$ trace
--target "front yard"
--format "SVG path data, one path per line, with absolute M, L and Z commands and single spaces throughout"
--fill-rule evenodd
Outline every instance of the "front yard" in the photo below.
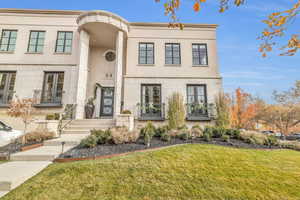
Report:
M 300 199 L 300 153 L 292 150 L 265 150 L 241 149 L 205 144 L 187 144 L 150 152 L 136 153 L 127 156 L 108 159 L 60 164 L 53 164 L 36 176 L 6 196 L 3 200 L 29 199 L 33 200 L 68 199 L 99 199 L 103 200 L 120 199 L 124 200 L 131 199 L 142 200 L 193 199 L 218 200 L 224 199 L 228 200 L 247 199 L 287 200 Z

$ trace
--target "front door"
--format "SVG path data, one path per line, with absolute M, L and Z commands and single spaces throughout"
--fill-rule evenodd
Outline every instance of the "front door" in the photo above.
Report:
M 111 117 L 113 116 L 114 108 L 114 88 L 110 87 L 103 87 L 101 90 L 101 104 L 100 113 L 100 117 Z

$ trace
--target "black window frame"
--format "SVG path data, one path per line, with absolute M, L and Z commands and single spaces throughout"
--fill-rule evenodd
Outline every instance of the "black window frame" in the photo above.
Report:
M 6 98 L 2 101 L 4 102 L 0 102 L 0 105 L 8 105 L 10 100 L 14 99 L 13 98 L 14 91 L 16 82 L 17 72 L 15 71 L 0 71 L 0 74 L 7 74 L 7 79 L 4 81 L 6 82 L 4 86 L 3 93 L 4 98 Z M 10 89 L 12 78 L 13 74 L 14 76 L 13 88 L 11 89 Z
M 0 43 L 0 52 L 14 52 L 16 47 L 17 36 L 18 30 L 16 29 L 2 29 Z M 4 37 L 4 33 L 5 31 L 9 31 L 8 43 L 6 44 L 2 44 L 2 42 Z M 2 51 L 1 49 L 2 45 L 7 45 L 5 50 Z M 14 38 L 12 38 L 12 32 L 16 32 L 16 37 Z M 14 49 L 11 51 L 12 50 L 8 50 L 10 49 L 10 45 L 14 45 Z M 14 39 L 15 39 L 15 43 L 13 44 L 11 44 L 11 40 Z
M 44 75 L 43 84 L 42 90 L 40 103 L 43 104 L 61 104 L 63 96 L 64 91 L 63 90 L 64 87 L 65 73 L 64 71 L 44 71 Z M 48 74 L 54 74 L 58 77 L 55 78 L 54 76 L 53 85 L 55 85 L 54 88 L 51 89 L 53 90 L 52 93 L 51 100 L 49 101 L 45 100 L 46 84 L 47 79 L 46 78 Z M 63 74 L 63 87 L 61 91 L 61 98 L 59 102 L 54 101 L 55 96 L 57 93 L 58 78 L 59 74 Z
M 139 42 L 139 48 L 138 57 L 138 61 L 139 65 L 154 65 L 155 63 L 155 43 L 153 42 Z M 149 56 L 148 55 L 148 45 L 153 45 L 153 52 L 152 59 L 152 63 L 148 63 L 148 57 L 151 57 Z M 146 46 L 145 55 L 145 63 L 142 63 L 141 60 L 141 51 L 142 53 L 141 46 L 143 44 L 147 45 Z
M 42 30 L 31 30 L 30 32 L 28 44 L 27 51 L 27 53 L 43 53 L 44 49 L 44 45 L 46 36 L 46 31 Z M 37 33 L 37 38 L 32 38 L 32 34 L 33 32 L 37 32 L 38 34 Z M 39 36 L 42 31 L 44 34 L 44 38 L 39 38 Z M 36 40 L 36 44 L 31 44 L 31 39 L 35 39 Z M 43 39 L 43 41 L 42 45 L 37 43 L 39 42 L 38 41 L 39 39 Z M 37 51 L 38 46 L 42 46 L 43 47 L 41 51 Z M 30 46 L 34 46 L 35 51 L 34 49 L 34 51 L 30 51 Z
M 140 109 L 141 119 L 148 120 L 162 120 L 163 118 L 163 111 L 162 96 L 162 84 L 156 83 L 143 83 L 141 84 L 140 95 L 140 105 L 142 106 Z M 152 111 L 148 113 L 143 113 L 143 108 L 142 107 L 144 106 L 145 102 L 143 102 L 143 88 L 148 87 L 146 86 L 151 87 L 159 87 L 159 92 L 160 103 L 159 101 L 160 112 L 157 114 L 151 113 L 154 111 Z M 148 109 L 150 108 L 145 108 Z
M 72 53 L 73 42 L 73 38 L 74 36 L 73 31 L 57 31 L 56 43 L 55 48 L 55 53 Z M 59 39 L 59 35 L 60 33 L 64 33 L 63 45 L 58 45 L 58 41 L 62 39 Z M 71 33 L 72 34 L 72 38 L 71 39 L 67 39 L 66 37 L 67 33 Z M 58 50 L 57 52 L 58 46 L 62 46 L 63 47 L 63 51 L 62 52 L 58 52 Z M 66 45 L 66 41 L 69 40 L 71 40 L 71 45 Z M 66 52 L 66 46 L 70 47 L 70 52 Z
M 186 87 L 186 92 L 187 114 L 187 119 L 193 119 L 195 116 L 196 118 L 207 117 L 208 115 L 208 107 L 207 109 L 208 104 L 207 87 L 207 85 L 205 84 L 187 84 Z M 204 101 L 203 103 L 205 107 L 203 108 L 205 109 L 203 113 L 200 115 L 198 115 L 194 116 L 193 113 L 189 113 L 189 111 L 190 107 L 188 106 L 196 105 L 199 103 L 198 98 L 199 94 L 197 94 L 197 87 L 203 87 L 204 89 Z M 194 87 L 194 94 L 193 96 L 197 99 L 194 99 L 194 102 L 189 102 L 189 96 L 192 96 L 190 95 L 189 94 L 189 87 Z
M 181 65 L 181 44 L 179 43 L 165 43 L 165 65 Z M 178 45 L 179 49 L 179 63 L 174 63 L 174 58 L 178 58 L 176 57 L 174 57 L 174 45 Z M 172 55 L 171 57 L 167 57 L 167 45 L 171 45 L 172 47 L 171 49 Z M 171 58 L 172 59 L 172 63 L 167 63 L 167 58 Z
M 197 67 L 200 66 L 208 66 L 208 45 L 205 43 L 192 43 L 192 60 L 193 66 Z M 201 55 L 202 57 L 200 50 L 200 46 L 205 46 L 205 50 L 206 64 L 201 64 Z M 198 46 L 197 50 L 198 58 L 199 59 L 198 62 L 200 64 L 194 63 L 194 45 L 197 45 Z

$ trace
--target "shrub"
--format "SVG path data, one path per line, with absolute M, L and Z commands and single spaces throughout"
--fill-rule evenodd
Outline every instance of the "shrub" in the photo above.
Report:
M 120 113 L 123 114 L 131 114 L 133 113 L 129 110 L 124 110 Z
M 162 141 L 169 142 L 171 140 L 171 136 L 167 133 L 163 133 L 160 138 L 161 138 Z
M 185 132 L 178 135 L 178 137 L 179 139 L 184 140 L 188 140 L 189 138 L 189 134 Z
M 118 144 L 131 143 L 136 142 L 140 135 L 138 131 L 134 130 L 135 131 L 129 131 L 128 128 L 124 127 L 116 127 L 112 129 L 111 130 L 111 137 L 114 144 Z
M 181 135 L 179 134 L 183 131 L 177 130 L 173 130 L 175 129 L 171 130 L 167 133 L 172 137 L 177 137 L 179 135 Z
M 215 101 L 216 115 L 217 113 L 216 120 L 216 126 L 219 127 L 223 127 L 225 128 L 229 126 L 230 122 L 230 97 L 227 95 L 221 92 L 216 96 Z
M 104 130 L 106 131 L 102 130 L 97 130 L 93 129 L 95 130 L 91 130 L 91 135 L 93 135 L 97 137 L 97 144 L 102 144 L 109 143 L 112 139 L 111 133 L 110 129 Z
M 226 129 L 222 127 L 211 127 L 212 129 L 212 137 L 217 138 L 221 138 L 222 136 L 226 134 Z
M 278 140 L 275 136 L 270 135 L 269 137 L 268 135 L 264 143 L 264 144 L 268 146 L 278 146 L 279 145 Z
M 170 129 L 176 129 L 179 127 L 183 126 L 185 122 L 185 107 L 183 103 L 183 98 L 181 94 L 175 92 L 169 97 L 168 102 L 168 117 L 169 121 L 168 122 Z
M 26 143 L 40 143 L 46 140 L 53 139 L 55 135 L 55 133 L 54 132 L 44 131 L 33 131 L 35 132 L 31 132 L 25 135 L 25 139 Z
M 300 151 L 300 142 L 294 141 L 280 140 L 279 139 L 278 144 L 281 148 L 284 148 L 296 150 Z
M 207 132 L 205 133 L 204 133 L 203 137 L 204 141 L 210 142 L 212 140 L 211 135 Z
M 91 135 L 81 140 L 80 145 L 80 147 L 85 148 L 92 148 L 97 146 L 97 143 L 98 139 L 95 135 Z
M 203 129 L 203 134 L 205 135 L 209 134 L 208 135 L 212 136 L 213 134 L 214 128 L 210 126 L 205 126 L 204 131 Z
M 230 136 L 228 135 L 222 135 L 222 137 L 221 138 L 223 142 L 230 142 Z
M 248 143 L 258 145 L 264 145 L 266 140 L 267 140 L 267 136 L 261 133 L 253 131 L 244 131 L 240 133 L 240 139 Z
M 46 120 L 59 120 L 60 116 L 59 113 L 54 113 L 52 114 L 47 114 L 46 116 Z
M 161 136 L 169 131 L 169 129 L 168 125 L 164 125 L 166 126 L 163 126 L 156 128 L 155 133 L 155 137 L 161 137 Z
M 195 126 L 194 125 L 190 131 L 190 137 L 193 139 L 201 137 L 203 137 L 203 132 L 202 128 L 198 125 Z
M 186 124 L 183 125 L 177 128 L 179 130 L 187 130 L 188 128 Z
M 155 129 L 156 131 L 154 124 L 153 126 L 152 122 L 147 122 L 147 124 L 144 128 L 143 132 L 144 136 L 144 140 L 145 146 L 146 144 L 149 148 L 152 139 L 155 134 Z
M 240 133 L 241 131 L 237 129 L 226 129 L 226 133 L 225 134 L 230 136 L 231 138 L 236 139 L 240 139 Z

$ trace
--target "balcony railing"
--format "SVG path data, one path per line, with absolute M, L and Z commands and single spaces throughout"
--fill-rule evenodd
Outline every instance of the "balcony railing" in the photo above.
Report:
M 7 106 L 11 103 L 10 102 L 13 98 L 15 91 L 9 91 L 7 92 L 0 92 L 0 107 L 3 106 Z
M 165 105 L 164 103 L 160 104 L 142 104 L 138 103 L 137 105 L 138 109 L 138 119 L 141 120 L 150 120 L 156 121 L 165 120 Z
M 186 105 L 187 120 L 196 121 L 207 120 L 211 120 L 211 109 L 209 104 L 208 104 L 191 103 L 187 104 Z
M 38 107 L 60 107 L 62 106 L 62 102 L 64 91 L 53 93 L 51 91 L 35 90 L 34 89 L 34 93 L 33 98 L 35 102 L 35 106 Z

